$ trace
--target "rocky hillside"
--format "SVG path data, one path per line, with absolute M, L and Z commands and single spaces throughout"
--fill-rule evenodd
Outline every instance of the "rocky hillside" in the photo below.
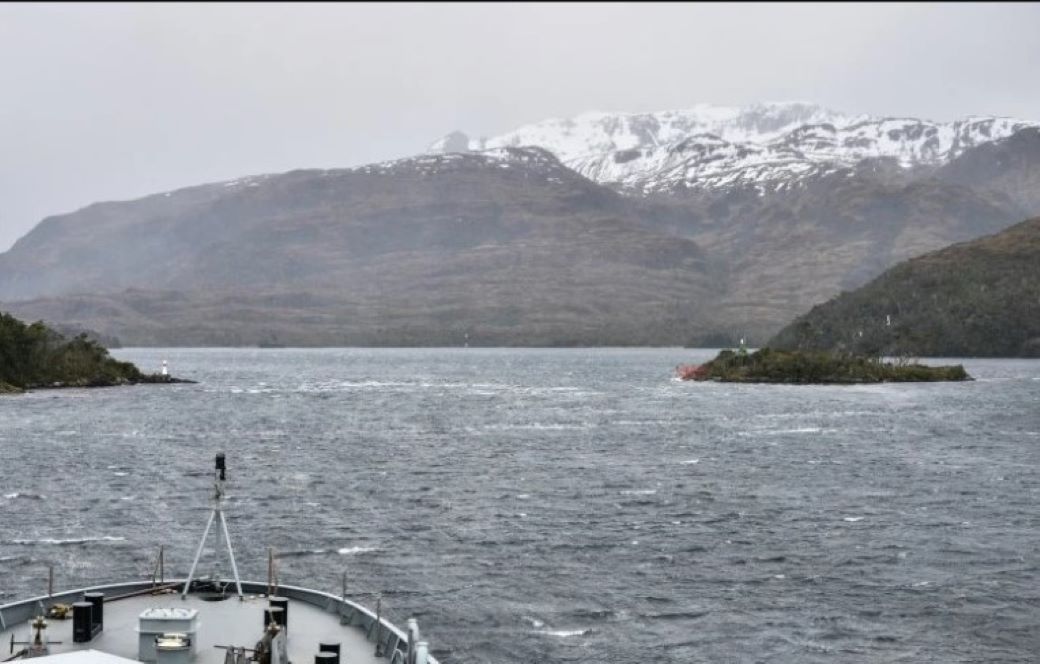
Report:
M 648 229 L 627 199 L 563 167 L 552 155 L 538 149 L 505 149 L 478 155 L 427 156 L 345 170 L 301 171 L 191 188 L 134 201 L 94 205 L 72 214 L 49 218 L 0 258 L 0 296 L 21 315 L 79 325 L 118 337 L 126 344 L 465 344 L 677 344 L 702 327 L 717 284 L 712 269 L 695 242 Z
M 445 254 L 510 240 L 541 230 L 556 217 L 607 216 L 624 207 L 619 197 L 578 176 L 542 150 L 528 149 L 466 156 L 421 157 L 343 170 L 301 170 L 275 176 L 258 176 L 160 194 L 133 201 L 95 204 L 72 214 L 48 218 L 0 258 L 0 298 L 9 299 L 82 292 L 107 292 L 129 288 L 159 290 L 291 288 L 341 285 L 347 273 L 381 255 L 403 259 L 415 252 Z M 556 230 L 576 230 L 574 224 Z
M 1031 215 L 1040 213 L 1040 128 L 1026 128 L 1005 139 L 984 144 L 961 155 L 935 172 L 935 177 L 942 181 L 1005 196 L 1010 203 Z
M 918 181 L 889 180 L 882 174 L 848 171 L 816 179 L 802 187 L 764 197 L 743 190 L 694 200 L 686 209 L 692 213 L 674 233 L 693 239 L 711 256 L 726 265 L 726 291 L 720 303 L 720 320 L 741 324 L 742 329 L 726 328 L 731 337 L 751 336 L 757 346 L 793 317 L 845 290 L 857 288 L 901 261 L 955 243 L 998 231 L 1024 216 L 1023 212 L 999 195 L 928 178 Z
M 901 263 L 862 288 L 846 293 L 813 309 L 780 332 L 769 344 L 775 347 L 793 349 L 844 349 L 872 354 L 934 356 L 1017 356 L 1040 357 L 1040 218 L 1031 219 L 991 236 L 960 244 Z

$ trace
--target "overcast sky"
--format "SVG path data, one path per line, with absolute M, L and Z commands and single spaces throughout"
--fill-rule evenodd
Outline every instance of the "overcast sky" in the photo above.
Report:
M 996 114 L 1040 121 L 1040 4 L 852 5 L 555 5 L 299 5 L 0 5 L 0 252 L 47 216 L 71 211 L 95 201 L 131 198 L 203 182 L 309 167 L 340 167 L 415 154 L 450 130 L 490 136 L 530 122 L 595 110 L 645 111 L 687 107 L 699 103 L 739 105 L 772 100 L 805 100 L 851 113 L 905 115 L 947 120 L 973 114 Z

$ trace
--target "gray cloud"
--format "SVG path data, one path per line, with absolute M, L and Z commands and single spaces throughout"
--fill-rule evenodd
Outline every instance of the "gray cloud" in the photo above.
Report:
M 1040 86 L 1036 85 L 1040 53 L 1040 4 L 850 5 L 527 4 L 523 5 L 257 5 L 3 5 L 0 11 L 0 250 L 4 250 L 45 216 L 69 211 L 95 201 L 128 198 L 203 182 L 296 168 L 347 166 L 413 154 L 450 129 L 491 135 L 531 121 L 594 110 L 657 110 L 701 103 L 737 104 L 790 99 L 813 101 L 844 111 L 948 119 L 973 114 L 1001 114 L 1040 121 Z

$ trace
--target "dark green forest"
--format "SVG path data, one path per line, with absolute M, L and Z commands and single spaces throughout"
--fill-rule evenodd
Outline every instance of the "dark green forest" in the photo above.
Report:
M 0 313 L 0 392 L 16 392 L 26 389 L 46 387 L 86 387 L 128 384 L 140 381 L 146 377 L 131 363 L 119 361 L 111 357 L 106 349 L 83 334 L 68 339 L 40 322 L 27 324 L 8 314 Z

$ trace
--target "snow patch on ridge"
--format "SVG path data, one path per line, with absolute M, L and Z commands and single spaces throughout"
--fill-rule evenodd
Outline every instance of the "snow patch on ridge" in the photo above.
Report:
M 350 169 L 347 172 L 375 175 L 408 174 L 424 176 L 437 175 L 453 171 L 492 169 L 507 173 L 512 165 L 523 165 L 525 175 L 536 173 L 555 183 L 563 182 L 567 178 L 575 177 L 572 171 L 566 167 L 549 151 L 535 146 L 520 147 L 501 147 L 485 149 L 480 151 L 429 153 L 417 156 L 365 165 Z

